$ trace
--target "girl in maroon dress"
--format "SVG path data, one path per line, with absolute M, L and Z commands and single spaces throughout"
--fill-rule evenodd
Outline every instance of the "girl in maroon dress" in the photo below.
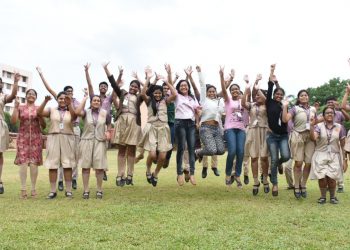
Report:
M 31 187 L 31 196 L 34 197 L 37 195 L 36 190 L 36 182 L 38 174 L 38 166 L 42 165 L 42 139 L 41 126 L 45 127 L 45 121 L 37 116 L 37 106 L 35 106 L 35 101 L 37 97 L 37 93 L 33 88 L 26 91 L 26 104 L 20 106 L 17 98 L 15 102 L 15 107 L 10 121 L 14 124 L 19 120 L 20 122 L 17 140 L 17 151 L 15 161 L 14 163 L 20 167 L 19 172 L 21 184 L 21 198 L 26 199 L 27 197 L 26 185 L 27 173 L 27 168 L 30 167 Z

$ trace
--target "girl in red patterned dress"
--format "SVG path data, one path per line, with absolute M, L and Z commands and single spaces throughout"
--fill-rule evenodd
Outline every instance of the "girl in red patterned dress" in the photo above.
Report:
M 20 106 L 17 99 L 16 99 L 13 113 L 11 119 L 11 123 L 15 124 L 19 120 L 20 122 L 17 140 L 17 149 L 15 161 L 14 163 L 19 166 L 19 172 L 21 184 L 21 198 L 26 199 L 27 195 L 26 187 L 27 171 L 28 167 L 30 168 L 31 186 L 31 196 L 34 197 L 37 195 L 36 190 L 36 182 L 38 175 L 38 166 L 42 165 L 42 136 L 40 126 L 45 127 L 45 121 L 37 116 L 37 106 L 35 106 L 35 101 L 37 98 L 37 93 L 33 88 L 26 91 L 26 104 Z

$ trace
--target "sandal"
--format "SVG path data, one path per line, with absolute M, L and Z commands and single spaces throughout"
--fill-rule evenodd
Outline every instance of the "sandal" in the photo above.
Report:
M 325 204 L 326 202 L 326 198 L 321 198 L 323 197 L 319 198 L 317 202 L 320 204 Z
M 301 195 L 303 198 L 307 198 L 307 194 L 306 187 L 300 187 L 300 191 Z
M 294 190 L 294 194 L 295 198 L 300 199 L 301 197 L 301 195 L 300 188 L 296 188 L 295 186 Z
M 260 181 L 259 184 L 255 185 L 253 185 L 253 192 L 252 190 L 253 196 L 256 196 L 258 194 L 260 185 Z
M 151 175 L 151 182 L 153 187 L 156 187 L 157 186 L 158 178 L 159 177 L 155 177 L 153 172 Z
M 31 197 L 35 198 L 37 195 L 37 194 L 36 190 L 32 190 L 31 193 Z
M 26 190 L 21 190 L 20 200 L 21 199 L 27 199 L 28 198 Z
M 332 197 L 331 199 L 330 197 L 330 203 L 333 204 L 338 204 L 339 202 L 337 198 L 336 197 Z
M 125 181 L 126 185 L 134 185 L 133 182 L 133 175 L 128 175 L 126 180 Z
M 183 175 L 178 175 L 177 177 L 177 181 L 179 186 L 183 186 L 184 184 L 184 179 Z
M 117 176 L 116 181 L 116 186 L 118 186 L 123 187 L 125 184 L 125 179 L 122 178 L 122 176 Z
M 264 187 L 264 193 L 269 193 L 270 191 L 269 183 L 263 183 Z
M 241 181 L 239 181 L 241 180 L 237 178 L 240 178 L 236 176 L 235 179 L 235 180 L 237 184 L 237 188 L 242 189 L 242 185 L 243 186 Z
M 47 199 L 53 199 L 57 197 L 57 193 L 55 192 L 50 192 L 48 196 L 47 195 Z
M 89 199 L 89 192 L 83 192 L 82 198 L 85 199 Z
M 152 184 L 152 174 L 147 172 L 146 173 L 146 178 L 148 183 L 151 184 Z
M 102 199 L 103 197 L 103 192 L 101 191 L 97 191 L 96 194 L 96 199 Z
M 67 198 L 73 198 L 73 193 L 71 192 L 67 192 L 66 190 L 65 195 Z

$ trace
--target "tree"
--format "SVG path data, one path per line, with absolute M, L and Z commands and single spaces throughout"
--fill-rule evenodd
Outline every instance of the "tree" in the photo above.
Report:
M 9 131 L 9 132 L 16 133 L 18 132 L 19 125 L 19 121 L 18 120 L 16 124 L 11 124 L 10 119 L 11 121 L 11 114 L 7 112 L 4 112 L 5 121 L 8 127 Z

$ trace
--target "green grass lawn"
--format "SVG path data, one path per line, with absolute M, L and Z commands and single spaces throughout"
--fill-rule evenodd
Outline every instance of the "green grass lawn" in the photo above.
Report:
M 279 175 L 279 197 L 272 197 L 271 193 L 265 195 L 261 186 L 258 196 L 252 197 L 252 184 L 244 185 L 243 190 L 239 190 L 235 187 L 228 192 L 224 184 L 224 175 L 225 157 L 219 157 L 220 178 L 215 176 L 210 170 L 206 179 L 201 178 L 201 167 L 197 166 L 197 187 L 188 183 L 181 188 L 176 184 L 175 153 L 168 169 L 161 171 L 156 189 L 146 182 L 144 160 L 135 166 L 134 186 L 116 187 L 115 184 L 117 151 L 109 151 L 108 155 L 109 163 L 108 181 L 104 183 L 104 199 L 95 200 L 95 177 L 91 178 L 91 195 L 89 200 L 82 200 L 82 183 L 79 177 L 78 188 L 74 193 L 74 198 L 70 200 L 64 197 L 64 193 L 60 192 L 56 200 L 45 200 L 49 190 L 48 172 L 44 167 L 40 168 L 37 190 L 39 194 L 37 199 L 19 200 L 20 187 L 18 169 L 13 163 L 15 152 L 6 152 L 3 179 L 5 186 L 5 194 L 0 195 L 0 249 L 23 249 L 27 248 L 54 249 L 62 248 L 73 249 L 82 248 L 86 249 L 107 248 L 119 249 L 124 248 L 134 248 L 151 249 L 155 248 L 184 249 L 294 249 L 344 249 L 350 247 L 349 227 L 350 209 L 350 185 L 348 175 L 345 182 L 345 193 L 337 195 L 340 201 L 339 205 L 318 205 L 319 192 L 316 180 L 308 182 L 308 199 L 295 200 L 292 190 L 287 192 L 284 176 Z

